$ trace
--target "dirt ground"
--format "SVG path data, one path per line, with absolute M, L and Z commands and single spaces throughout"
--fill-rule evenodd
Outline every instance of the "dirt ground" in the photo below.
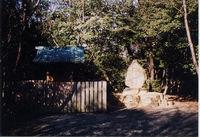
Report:
M 86 135 L 93 136 L 198 136 L 198 102 L 192 101 L 176 101 L 174 105 L 169 107 L 149 107 L 133 109 L 122 109 L 110 112 L 102 113 L 78 113 L 58 115 L 45 116 L 35 119 L 24 122 L 19 122 L 12 126 L 8 129 L 4 131 L 4 135 L 11 135 L 20 136 L 24 135 L 28 136 L 53 136 L 51 135 L 59 136 L 63 135 L 76 136 Z

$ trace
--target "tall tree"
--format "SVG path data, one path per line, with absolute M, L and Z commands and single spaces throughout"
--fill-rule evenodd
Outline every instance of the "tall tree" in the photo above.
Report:
M 188 16 L 187 18 L 188 14 L 187 9 L 186 0 L 182 0 L 183 2 L 184 16 L 184 22 L 187 36 L 188 42 L 190 49 L 192 58 L 193 64 L 195 67 L 197 75 L 199 70 L 198 68 L 198 65 L 195 53 L 194 46 L 192 40 L 190 31 L 188 21 Z
M 171 83 L 169 80 L 175 77 L 175 69 L 176 71 L 181 67 L 177 64 L 181 64 L 182 69 L 189 68 L 192 72 L 191 64 L 189 56 L 190 54 L 187 50 L 186 41 L 183 41 L 187 39 L 188 32 L 184 30 L 184 24 L 188 24 L 184 20 L 186 16 L 185 15 L 189 16 L 197 10 L 197 4 L 196 0 L 187 1 L 186 6 L 187 4 L 187 14 L 184 14 L 183 3 L 182 1 L 170 0 L 165 0 L 160 1 L 156 0 L 148 0 L 146 1 L 140 0 L 136 16 L 138 20 L 137 30 L 139 35 L 138 36 L 138 40 L 139 38 L 142 46 L 141 48 L 145 54 L 145 58 L 149 58 L 148 63 L 149 64 L 148 69 L 150 79 L 153 80 L 157 74 L 162 72 L 162 77 L 166 77 L 165 80 Z M 197 62 L 195 58 L 195 49 L 194 45 L 190 47 L 192 54 L 193 62 Z M 192 35 L 197 32 L 194 32 L 195 26 L 195 22 L 194 23 Z M 193 63 L 195 67 L 194 68 L 198 69 L 197 63 Z M 178 57 L 184 53 L 184 58 L 180 58 Z M 168 52 L 174 53 L 174 55 L 170 55 Z M 170 56 L 163 58 L 166 54 Z M 174 59 L 180 59 L 175 61 Z M 194 19 L 196 17 L 191 17 L 192 18 Z M 190 23 L 191 25 L 191 20 Z M 183 71 L 182 74 L 183 76 Z
M 172 31 L 178 28 L 180 25 L 181 24 L 176 15 L 170 6 L 166 1 L 150 0 L 145 1 L 141 0 L 139 1 L 139 5 L 137 11 L 137 17 L 139 21 L 137 26 L 139 39 L 144 39 L 143 41 L 149 50 L 147 50 L 147 55 L 149 62 L 149 74 L 150 80 L 154 80 L 154 76 L 155 68 L 154 64 L 155 58 L 155 54 L 156 50 L 155 49 L 160 45 L 156 45 L 158 38 L 160 34 Z

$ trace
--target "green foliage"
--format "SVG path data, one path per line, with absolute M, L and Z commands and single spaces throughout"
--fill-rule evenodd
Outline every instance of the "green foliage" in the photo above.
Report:
M 152 90 L 155 92 L 162 92 L 161 81 L 159 80 L 153 80 L 152 82 L 151 80 Z
M 163 92 L 162 85 L 161 87 L 162 83 L 161 80 L 155 80 L 149 81 L 151 80 L 146 80 L 143 86 L 143 88 L 149 89 L 150 87 L 148 86 L 151 86 L 151 91 L 154 92 Z
M 124 59 L 123 58 L 118 56 L 119 55 L 114 55 L 110 53 L 105 55 L 100 59 L 99 67 L 103 69 L 100 70 L 103 70 L 109 79 L 109 81 L 115 90 L 116 91 L 122 91 L 124 88 L 125 87 L 124 82 L 125 78 L 125 74 L 127 67 L 127 65 Z
M 170 0 L 165 0 L 160 1 L 156 0 L 147 0 L 139 2 L 139 6 L 136 12 L 135 16 L 138 23 L 136 30 L 138 31 L 136 39 L 140 42 L 140 47 L 139 58 L 145 60 L 143 65 L 149 73 L 149 55 L 152 55 L 154 62 L 154 70 L 156 79 L 154 80 L 159 80 L 161 84 L 165 84 L 172 80 L 178 80 L 185 84 L 181 85 L 184 87 L 187 82 L 186 81 L 185 76 L 191 75 L 192 78 L 195 74 L 195 69 L 191 59 L 190 51 L 187 42 L 186 33 L 184 28 L 183 15 L 182 1 Z M 198 42 L 197 30 L 197 17 L 198 5 L 196 0 L 187 1 L 187 7 L 191 31 L 192 38 L 194 43 Z M 158 82 L 152 81 L 152 85 L 154 89 L 159 89 Z M 197 51 L 198 46 L 198 44 L 194 47 Z M 196 89 L 192 91 L 197 93 L 197 86 Z
M 48 36 L 49 41 L 51 45 L 56 46 L 63 46 L 73 44 L 79 44 L 87 43 L 86 59 L 88 62 L 92 62 L 96 65 L 98 69 L 98 73 L 102 75 L 104 79 L 108 80 L 113 88 L 114 89 L 122 90 L 124 86 L 124 76 L 127 61 L 129 61 L 122 58 L 122 54 L 126 46 L 130 45 L 130 42 L 133 38 L 135 33 L 134 28 L 135 21 L 133 17 L 134 11 L 133 13 L 134 8 L 128 0 L 124 2 L 115 2 L 112 4 L 106 1 L 98 0 L 90 1 L 92 0 L 87 0 L 83 1 L 71 1 L 71 6 L 65 8 L 60 11 L 56 11 L 52 14 L 47 15 L 47 19 L 43 22 L 44 26 L 44 34 Z
M 145 37 L 150 37 L 148 36 L 154 37 L 158 35 L 159 33 L 168 32 L 179 27 L 181 23 L 180 24 L 180 20 L 177 19 L 176 14 L 172 9 L 167 7 L 169 5 L 165 2 L 161 2 L 157 0 L 150 0 L 146 1 L 140 1 L 140 5 L 138 11 L 138 15 L 140 22 L 138 28 L 141 32 L 141 35 Z
M 90 0 L 80 1 L 76 0 L 74 1 L 70 1 L 70 6 L 46 15 L 46 20 L 43 21 L 43 34 L 47 35 L 51 45 L 58 46 L 72 45 L 80 43 L 87 43 L 86 60 L 89 62 L 93 62 L 98 69 L 98 74 L 102 75 L 103 78 L 109 80 L 111 85 L 115 89 L 123 89 L 124 81 L 124 74 L 127 63 L 131 60 L 122 57 L 122 53 L 125 51 L 125 47 L 129 46 L 133 43 L 139 43 L 139 52 L 137 57 L 149 74 L 149 58 L 151 54 L 153 56 L 156 79 L 161 79 L 162 75 L 166 72 L 165 79 L 175 78 L 175 73 L 177 73 L 180 80 L 182 75 L 188 73 L 194 73 L 194 68 L 191 61 L 189 51 L 187 47 L 186 40 L 184 33 L 182 1 L 171 0 L 163 1 L 155 0 L 139 1 L 139 4 L 137 8 L 133 6 L 131 0 L 119 1 L 114 1 L 111 3 L 105 0 Z M 197 11 L 197 2 L 193 0 L 187 3 L 188 7 L 188 13 L 192 15 Z M 190 19 L 192 20 L 191 25 L 193 27 L 192 22 L 195 23 L 195 15 Z M 196 34 L 198 32 L 194 30 L 192 34 Z M 162 79 L 162 83 L 167 81 L 165 80 Z M 117 66 L 123 67 L 121 69 Z M 113 64 L 114 61 L 117 65 Z

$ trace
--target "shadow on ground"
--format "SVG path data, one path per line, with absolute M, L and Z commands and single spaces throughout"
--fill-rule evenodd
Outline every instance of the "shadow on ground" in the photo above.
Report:
M 172 109 L 152 110 L 147 111 L 141 110 L 129 110 L 125 109 L 109 113 L 79 113 L 59 115 L 54 115 L 41 117 L 36 119 L 25 122 L 19 122 L 8 129 L 4 129 L 3 135 L 11 135 L 20 136 L 25 135 L 40 136 L 57 135 L 55 136 L 66 135 L 94 135 L 98 136 L 101 135 L 105 136 L 110 135 L 115 136 L 119 135 L 124 136 L 134 136 L 132 135 L 141 136 L 187 136 L 198 136 L 198 113 L 191 113 L 183 112 L 179 110 L 171 108 Z

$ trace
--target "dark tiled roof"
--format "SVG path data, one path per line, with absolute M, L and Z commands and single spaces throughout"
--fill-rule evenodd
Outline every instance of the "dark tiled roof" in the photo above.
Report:
M 39 63 L 49 63 L 62 62 L 79 63 L 84 62 L 84 49 L 81 47 L 64 47 L 60 48 L 46 47 L 36 47 L 37 51 L 37 54 L 33 61 Z

